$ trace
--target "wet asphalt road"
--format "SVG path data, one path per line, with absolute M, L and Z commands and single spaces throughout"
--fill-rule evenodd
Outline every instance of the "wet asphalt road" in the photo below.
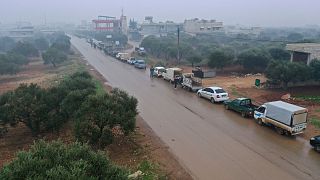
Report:
M 320 154 L 312 150 L 307 141 L 300 137 L 292 138 L 281 136 L 268 127 L 261 127 L 255 123 L 252 119 L 244 119 L 240 115 L 233 112 L 225 110 L 221 104 L 212 104 L 208 101 L 199 98 L 194 94 L 181 89 L 176 90 L 167 82 L 161 79 L 150 79 L 148 70 L 140 70 L 103 54 L 103 52 L 92 48 L 82 39 L 72 37 L 71 43 L 83 54 L 84 58 L 104 76 L 113 87 L 118 87 L 125 90 L 131 95 L 135 96 L 139 101 L 139 107 L 140 114 L 143 118 L 160 138 L 168 145 L 170 151 L 176 156 L 179 161 L 191 174 L 196 179 L 245 179 L 243 180 L 256 179 L 260 180 L 267 179 L 320 179 Z

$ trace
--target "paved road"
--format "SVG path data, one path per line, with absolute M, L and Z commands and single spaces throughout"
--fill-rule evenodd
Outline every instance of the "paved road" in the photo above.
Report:
M 121 88 L 138 98 L 140 114 L 155 132 L 168 146 L 171 152 L 176 156 L 179 161 L 191 174 L 196 179 L 245 179 L 243 180 L 256 179 L 260 180 L 267 179 L 320 179 L 320 155 L 312 150 L 307 141 L 300 137 L 292 138 L 284 137 L 277 134 L 270 128 L 257 126 L 252 119 L 242 119 L 238 114 L 225 110 L 222 105 L 214 105 L 209 102 L 181 89 L 174 90 L 170 84 L 161 79 L 149 80 L 149 71 L 139 70 L 129 65 L 125 64 L 105 55 L 100 51 L 91 48 L 85 41 L 72 36 L 72 44 L 82 53 L 86 60 L 98 70 L 109 82 L 112 86 Z

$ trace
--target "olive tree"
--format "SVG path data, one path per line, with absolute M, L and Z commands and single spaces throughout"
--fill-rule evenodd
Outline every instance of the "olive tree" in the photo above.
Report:
M 113 139 L 112 129 L 119 126 L 126 136 L 135 129 L 135 118 L 137 114 L 137 101 L 134 97 L 130 96 L 125 92 L 118 89 L 114 89 L 110 94 L 100 94 L 89 96 L 87 100 L 83 103 L 77 114 L 77 119 L 75 125 L 75 134 L 76 138 L 82 142 L 88 142 L 93 145 L 102 148 L 107 145 L 112 143 Z
M 231 64 L 234 58 L 233 55 L 224 51 L 218 50 L 216 50 L 210 54 L 209 59 L 208 66 L 212 68 L 215 68 L 222 69 L 226 66 Z
M 29 151 L 23 151 L 19 152 L 13 161 L 2 168 L 0 172 L 0 179 L 73 179 L 89 179 L 112 180 L 125 180 L 128 176 L 128 171 L 113 164 L 103 152 L 94 152 L 86 145 L 78 143 L 74 143 L 67 145 L 64 144 L 60 141 L 55 141 L 48 143 L 41 141 L 34 143 L 34 144 Z

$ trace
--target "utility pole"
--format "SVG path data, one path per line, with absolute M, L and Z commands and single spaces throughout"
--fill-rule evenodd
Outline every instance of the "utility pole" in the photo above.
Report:
M 180 28 L 178 24 L 177 32 L 178 40 L 177 45 L 178 47 L 177 52 L 178 64 L 180 64 Z

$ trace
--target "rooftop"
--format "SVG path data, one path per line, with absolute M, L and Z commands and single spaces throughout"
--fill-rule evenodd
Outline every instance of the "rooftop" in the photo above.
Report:
M 320 43 L 296 43 L 294 44 L 287 44 L 286 47 L 287 50 L 292 51 L 308 53 L 311 53 L 320 52 Z

